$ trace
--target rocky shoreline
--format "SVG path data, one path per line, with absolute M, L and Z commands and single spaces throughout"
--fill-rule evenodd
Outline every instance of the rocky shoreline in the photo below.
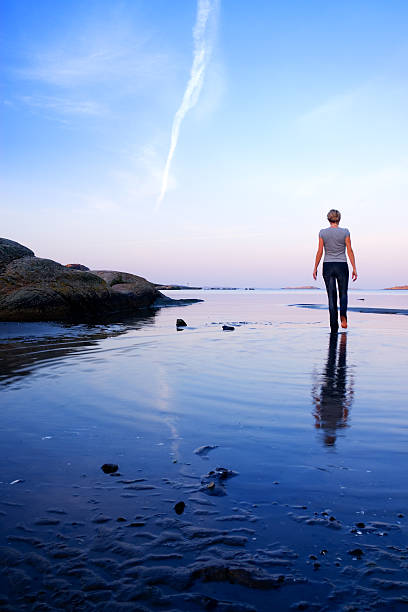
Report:
M 398 286 L 388 287 L 384 289 L 386 290 L 408 290 L 408 285 L 400 285 L 402 286 Z
M 174 300 L 163 295 L 154 284 L 142 277 L 124 272 L 104 270 L 88 270 L 80 264 L 70 264 L 66 266 L 52 260 L 36 257 L 32 250 L 12 240 L 0 238 L 0 322 L 52 321 L 87 321 L 120 314 L 130 314 L 142 309 L 173 305 L 185 305 L 202 301 L 197 299 Z

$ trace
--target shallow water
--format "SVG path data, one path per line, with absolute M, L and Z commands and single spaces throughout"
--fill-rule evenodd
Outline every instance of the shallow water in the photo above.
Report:
M 403 609 L 408 601 L 408 560 L 406 471 L 407 459 L 407 365 L 408 318 L 403 314 L 377 314 L 369 309 L 408 309 L 408 292 L 351 292 L 350 307 L 370 310 L 349 313 L 349 331 L 330 338 L 327 310 L 292 306 L 296 304 L 325 304 L 325 293 L 308 291 L 166 292 L 175 297 L 201 297 L 204 303 L 161 309 L 148 316 L 98 326 L 45 324 L 0 324 L 1 447 L 0 476 L 0 608 L 15 610 L 53 609 L 78 610 L 193 610 L 348 609 Z M 118 463 L 120 476 L 102 473 L 103 463 Z M 238 473 L 229 479 L 212 472 L 220 466 Z M 189 326 L 178 332 L 174 324 L 180 316 Z M 179 516 L 173 507 L 180 500 L 187 505 Z M 235 325 L 235 331 L 221 331 L 224 323 Z M 193 452 L 206 444 L 215 448 Z

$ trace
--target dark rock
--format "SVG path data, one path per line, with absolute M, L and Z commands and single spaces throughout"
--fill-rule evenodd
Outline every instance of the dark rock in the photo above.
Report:
M 83 272 L 69 269 L 51 260 L 34 257 L 23 257 L 10 262 L 0 274 L 0 321 L 34 321 L 68 319 L 77 315 L 95 315 L 99 313 L 108 311 L 112 308 L 109 288 L 100 278 L 88 272 Z
M 223 325 L 222 327 L 223 331 L 231 331 L 235 330 L 235 327 L 227 325 Z
M 201 482 L 202 486 L 201 490 L 209 495 L 220 496 L 226 495 L 225 486 L 225 481 L 229 478 L 236 476 L 238 473 L 232 470 L 227 469 L 222 467 L 218 467 L 214 470 L 210 470 L 204 477 L 203 475 Z
M 175 512 L 179 515 L 183 514 L 183 513 L 185 509 L 185 502 L 181 501 L 177 503 L 176 503 L 174 507 Z
M 221 467 L 217 467 L 215 471 L 216 476 L 221 480 L 226 480 L 224 479 L 230 478 L 237 475 L 237 472 Z
M 156 288 L 160 290 L 202 290 L 202 287 L 194 286 L 181 285 L 167 284 L 159 284 L 155 283 Z
M 364 555 L 364 553 L 361 548 L 358 548 L 348 551 L 348 554 L 356 557 L 359 558 Z
M 356 522 L 356 527 L 361 528 L 365 528 L 365 523 L 363 522 L 358 522 L 357 524 Z
M 116 464 L 103 464 L 101 467 L 102 471 L 107 474 L 112 474 L 118 470 L 118 465 Z
M 65 266 L 48 259 L 37 258 L 31 250 L 11 240 L 0 239 L 0 321 L 16 321 L 93 320 L 124 313 L 133 313 L 137 309 L 163 305 L 180 305 L 203 300 L 174 300 L 166 297 L 158 291 L 154 284 L 139 276 L 122 272 L 97 270 L 92 272 L 85 270 L 81 264 L 69 264 Z
M 217 448 L 217 445 L 204 445 L 197 448 L 193 451 L 194 453 L 195 454 L 206 457 L 210 451 Z
M 182 306 L 190 305 L 196 303 L 202 302 L 205 300 L 194 298 L 188 298 L 174 299 L 166 296 L 158 291 L 158 296 L 155 300 L 153 304 L 154 307 Z
M 163 296 L 156 288 L 155 285 L 144 278 L 133 274 L 118 271 L 92 270 L 92 273 L 105 281 L 111 291 L 112 299 L 112 303 L 123 309 L 132 310 L 136 307 L 139 308 L 152 306 L 156 300 Z
M 102 514 L 100 514 L 92 520 L 93 523 L 98 524 L 103 524 L 108 522 L 111 521 L 111 518 Z
M 232 566 L 228 566 L 222 563 L 214 563 L 210 565 L 196 565 L 191 574 L 191 581 L 200 580 L 204 582 L 224 582 L 243 586 L 254 589 L 272 589 L 277 588 L 287 582 L 293 582 L 293 577 L 289 575 L 288 576 L 275 574 L 269 574 L 260 569 L 250 567 Z
M 187 325 L 187 323 L 182 319 L 177 319 L 176 322 L 176 327 L 186 327 Z
M 52 526 L 60 524 L 60 520 L 52 518 L 46 517 L 44 518 L 40 518 L 35 521 L 34 524 L 40 526 Z
M 35 253 L 28 248 L 14 241 L 3 238 L 0 238 L 0 273 L 11 261 L 25 257 L 33 257 Z

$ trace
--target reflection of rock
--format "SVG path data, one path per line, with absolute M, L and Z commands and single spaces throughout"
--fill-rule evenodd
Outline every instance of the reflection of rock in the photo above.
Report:
M 14 260 L 25 257 L 30 257 L 34 256 L 34 252 L 22 245 L 14 241 L 2 238 L 0 238 L 0 272 L 2 272 L 7 265 L 9 263 Z
M 191 303 L 202 300 L 173 300 L 162 295 L 156 288 L 154 284 L 141 277 L 131 274 L 113 271 L 99 271 L 91 272 L 77 269 L 82 264 L 72 264 L 64 266 L 54 261 L 35 257 L 31 250 L 10 240 L 0 239 L 0 321 L 19 321 L 89 320 L 121 313 L 127 314 L 134 313 L 138 309 L 153 306 Z
M 0 385 L 4 384 L 8 385 L 30 375 L 44 365 L 48 365 L 50 361 L 76 355 L 79 350 L 91 350 L 97 346 L 101 339 L 120 336 L 131 330 L 141 329 L 147 325 L 152 325 L 155 319 L 156 309 L 142 310 L 130 317 L 124 317 L 123 314 L 109 317 L 109 322 L 105 322 L 105 325 L 89 326 L 65 324 L 41 324 L 40 328 L 35 324 L 23 323 L 7 326 L 10 330 L 10 335 L 0 339 Z M 25 340 L 26 336 L 33 336 L 29 344 Z M 41 332 L 35 340 L 34 337 L 37 332 Z M 13 336 L 15 332 L 17 336 Z
M 87 267 L 81 264 L 66 264 L 65 267 L 72 269 L 83 271 L 88 271 L 91 270 Z

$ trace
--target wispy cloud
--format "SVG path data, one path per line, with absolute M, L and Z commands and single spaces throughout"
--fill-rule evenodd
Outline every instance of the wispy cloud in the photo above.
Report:
M 43 109 L 53 112 L 57 114 L 82 116 L 96 116 L 103 115 L 105 111 L 104 107 L 100 104 L 91 100 L 74 100 L 69 98 L 46 96 L 23 96 L 19 98 L 21 102 L 29 107 Z
M 21 96 L 19 101 L 33 107 L 57 114 L 70 116 L 106 114 L 115 103 L 125 96 L 141 92 L 154 92 L 158 86 L 169 82 L 171 73 L 169 69 L 170 57 L 147 30 L 143 31 L 136 25 L 124 19 L 113 19 L 98 23 L 83 23 L 66 31 L 60 31 L 58 39 L 48 40 L 30 48 L 22 65 L 12 71 L 12 76 L 19 81 L 24 91 L 29 90 L 30 95 Z
M 300 123 L 305 125 L 311 123 L 330 121 L 337 118 L 347 111 L 351 109 L 359 96 L 361 92 L 360 88 L 352 91 L 347 92 L 330 97 L 330 98 L 301 115 L 299 118 Z
M 120 194 L 121 203 L 125 207 L 130 206 L 134 207 L 134 202 L 148 202 L 150 206 L 151 200 L 157 197 L 157 190 L 160 183 L 162 171 L 162 160 L 157 151 L 157 147 L 152 144 L 148 144 L 140 148 L 136 154 L 129 152 L 122 152 L 121 156 L 126 162 L 122 163 L 120 167 L 113 168 L 110 173 L 114 182 L 116 194 Z
M 147 28 L 141 29 L 128 15 L 119 17 L 112 8 L 112 14 L 105 15 L 105 19 L 99 22 L 92 19 L 58 32 L 58 37 L 47 41 L 42 45 L 38 44 L 31 48 L 25 65 L 18 70 L 17 75 L 21 78 L 63 88 L 72 88 L 103 83 L 116 83 L 124 78 L 135 79 L 134 84 L 140 79 L 160 77 L 167 66 L 167 55 L 159 49 L 152 49 L 152 35 Z
M 64 88 L 69 88 L 101 83 L 116 83 L 124 78 L 152 78 L 161 71 L 166 58 L 163 54 L 146 52 L 143 48 L 143 40 L 137 44 L 109 46 L 106 42 L 100 47 L 91 42 L 79 51 L 73 51 L 69 49 L 56 49 L 35 55 L 28 66 L 18 72 L 20 77 L 29 80 L 42 82 L 46 84 Z

